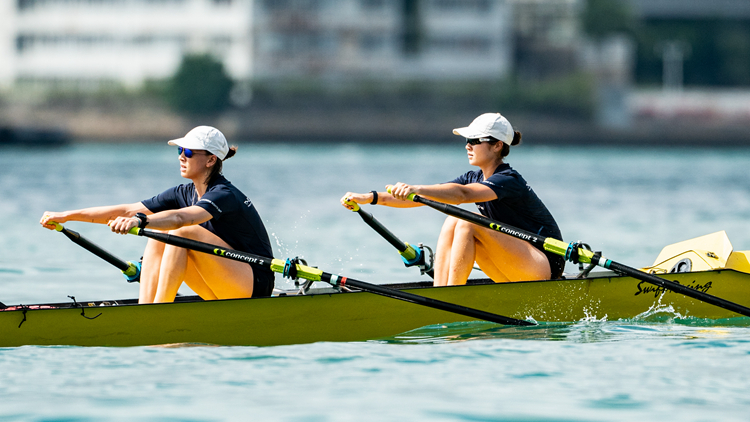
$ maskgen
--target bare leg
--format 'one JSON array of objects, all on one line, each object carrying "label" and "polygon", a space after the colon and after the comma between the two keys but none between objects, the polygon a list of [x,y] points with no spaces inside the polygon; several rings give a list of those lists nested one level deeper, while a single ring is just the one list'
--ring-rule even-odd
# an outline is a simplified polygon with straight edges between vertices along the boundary
[{"label": "bare leg", "polygon": [[448,273],[448,285],[462,285],[466,283],[475,262],[476,250],[476,242],[474,230],[475,225],[461,220],[456,222],[453,239],[450,258],[450,269]]},{"label": "bare leg", "polygon": [[492,230],[480,227],[468,222],[449,217],[444,224],[438,242],[435,266],[435,286],[465,284],[471,272],[474,262],[478,263],[487,276],[496,282],[528,280],[543,280],[551,276],[548,260],[542,252],[526,242]]},{"label": "bare leg", "polygon": [[[185,281],[196,293],[203,292],[208,296],[210,291],[213,297],[203,297],[207,299],[243,298],[252,296],[254,277],[252,267],[245,263],[234,261],[203,253],[188,250],[167,245],[162,256],[162,264],[160,269],[158,286],[154,301],[159,302],[172,302],[182,282]],[[226,248],[231,248],[227,243],[211,232],[200,226],[186,226],[169,233],[191,239],[220,246]],[[196,272],[188,271],[190,267],[194,268]]]},{"label": "bare leg", "polygon": [[[179,289],[185,278],[188,261],[188,254],[186,249],[170,245],[166,245],[162,257],[162,264],[160,268],[158,285],[154,301],[159,303],[166,302],[173,302]],[[170,234],[176,234],[171,231]]]},{"label": "bare leg", "polygon": [[[153,303],[156,296],[157,289],[159,282],[160,271],[162,260],[166,245],[163,243],[149,238],[144,254],[142,264],[139,297],[139,303]],[[213,292],[206,284],[200,276],[192,263],[188,262],[184,277],[184,280],[193,291],[205,300],[212,300],[217,298]]]},{"label": "bare leg", "polygon": [[143,257],[140,280],[139,295],[139,303],[153,303],[158,284],[159,276],[159,269],[161,266],[162,257],[164,250],[165,244],[149,238]]},{"label": "bare leg", "polygon": [[437,252],[435,256],[434,267],[434,286],[445,286],[448,282],[448,276],[450,269],[450,260],[452,247],[454,239],[454,234],[456,223],[459,221],[453,217],[448,217],[445,221],[440,234],[436,248]]},{"label": "bare leg", "polygon": [[218,299],[216,295],[208,286],[200,275],[192,262],[188,261],[184,282],[197,294],[204,300],[213,300]]},{"label": "bare leg", "polygon": [[529,243],[502,233],[481,227],[465,222],[466,225],[472,226],[472,234],[476,241],[477,246],[475,259],[484,272],[496,282],[509,281],[536,280],[542,280],[551,278],[551,272],[548,260],[544,253]]}]

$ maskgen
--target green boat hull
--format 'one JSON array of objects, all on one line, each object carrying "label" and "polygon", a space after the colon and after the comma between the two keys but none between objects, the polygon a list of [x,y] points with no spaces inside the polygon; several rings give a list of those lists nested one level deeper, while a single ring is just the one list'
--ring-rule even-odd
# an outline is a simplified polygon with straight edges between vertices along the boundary
[{"label": "green boat hull", "polygon": [[[389,337],[428,325],[473,320],[467,317],[367,292],[331,292],[263,298],[205,301],[188,299],[173,303],[140,305],[131,300],[121,301],[72,303],[9,308],[0,312],[0,347],[31,345],[133,346],[189,343],[247,346],[265,346],[332,341],[359,341]],[[606,274],[582,279],[539,281],[495,284],[487,280],[475,281],[465,286],[427,287],[424,282],[389,286],[428,297],[515,318],[549,322],[572,322],[584,319],[613,320],[633,318],[658,308],[672,307],[674,312],[683,317],[714,319],[734,318],[740,315],[628,277]],[[750,306],[750,274],[733,270],[715,270],[661,275],[671,280],[745,306]]]}]

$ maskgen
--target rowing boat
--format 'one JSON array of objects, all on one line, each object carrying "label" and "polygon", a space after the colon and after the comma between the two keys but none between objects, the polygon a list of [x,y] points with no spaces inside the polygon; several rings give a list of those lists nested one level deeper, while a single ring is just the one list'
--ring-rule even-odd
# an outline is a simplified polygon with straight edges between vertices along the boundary
[{"label": "rowing boat", "polygon": [[[0,306],[0,347],[31,345],[131,346],[191,343],[223,345],[266,346],[331,341],[359,341],[391,337],[424,326],[474,320],[470,317],[391,298],[361,290],[331,287],[317,287],[318,283],[309,288],[275,291],[274,297],[204,301],[197,297],[180,297],[172,304],[138,304],[136,299],[81,301],[30,305]],[[580,321],[584,319],[611,320],[628,319],[664,310],[675,318],[702,318],[714,320],[741,317],[736,313],[645,282],[634,277],[619,275],[611,271],[599,271],[579,277],[572,273],[560,280],[495,283],[487,279],[470,280],[465,286],[434,287],[427,281],[384,285],[391,289],[520,319],[551,323]],[[732,300],[741,305],[750,306],[750,251],[734,251],[725,232],[719,232],[664,247],[652,266],[640,270],[698,291]]]}]

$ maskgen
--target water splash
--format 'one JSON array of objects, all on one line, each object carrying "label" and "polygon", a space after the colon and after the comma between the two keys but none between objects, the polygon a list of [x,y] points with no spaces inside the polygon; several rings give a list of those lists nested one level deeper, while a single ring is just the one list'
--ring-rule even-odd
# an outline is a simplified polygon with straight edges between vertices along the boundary
[{"label": "water splash", "polygon": [[583,310],[584,312],[584,317],[578,321],[586,323],[591,322],[607,322],[608,320],[608,314],[606,314],[600,319],[598,319],[594,311],[586,307],[585,306]]},{"label": "water splash", "polygon": [[686,317],[676,311],[672,305],[666,305],[661,302],[666,292],[662,292],[662,294],[658,297],[656,302],[652,304],[650,308],[642,313],[635,316],[632,320],[635,321],[664,322],[669,323],[673,322],[677,319],[686,319]]}]

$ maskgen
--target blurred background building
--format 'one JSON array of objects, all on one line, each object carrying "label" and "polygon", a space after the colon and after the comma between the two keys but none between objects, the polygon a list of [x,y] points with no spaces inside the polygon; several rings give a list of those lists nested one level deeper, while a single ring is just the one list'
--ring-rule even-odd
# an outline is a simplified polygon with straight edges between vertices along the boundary
[{"label": "blurred background building", "polygon": [[184,53],[198,51],[210,51],[220,59],[233,78],[244,79],[251,77],[252,59],[252,18],[251,1],[209,0],[14,0],[2,2],[4,20],[2,45],[3,61],[0,83],[4,87],[15,85],[20,88],[75,89],[96,89],[108,86],[140,87],[148,79],[167,78],[175,72]]},{"label": "blurred background building", "polygon": [[383,0],[80,0],[18,0],[3,2],[3,61],[2,86],[25,85],[52,87],[88,88],[106,85],[141,86],[146,80],[169,77],[175,72],[184,54],[208,52],[221,61],[234,80],[306,78],[343,79],[439,78],[452,79],[503,77],[510,72],[512,59],[512,6],[504,0],[443,0],[423,1]]},{"label": "blurred background building", "polygon": [[[668,118],[677,130],[697,123],[710,128],[731,126],[732,136],[740,138],[750,112],[750,2],[743,0],[10,0],[0,2],[0,126],[61,127],[79,138],[148,139],[182,131],[197,121],[210,121],[243,138],[378,139],[451,137],[449,128],[487,110],[502,110],[543,142],[584,142],[594,138],[612,141],[649,137],[655,126],[663,139],[684,139],[683,133],[667,134],[661,121]],[[191,55],[203,55],[217,62],[233,85],[226,108],[189,113],[162,99]],[[208,89],[209,82],[191,82],[195,92]],[[137,131],[128,121],[140,120]]]}]

